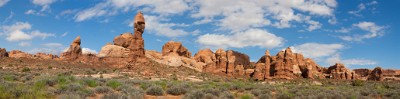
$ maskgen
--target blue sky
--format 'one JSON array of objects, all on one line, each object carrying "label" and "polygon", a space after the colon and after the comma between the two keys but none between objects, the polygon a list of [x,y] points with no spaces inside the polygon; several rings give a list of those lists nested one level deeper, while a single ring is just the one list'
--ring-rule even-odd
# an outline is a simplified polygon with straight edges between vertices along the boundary
[{"label": "blue sky", "polygon": [[332,65],[336,62],[341,62],[350,68],[369,68],[378,67],[400,69],[399,53],[400,47],[398,43],[400,35],[399,30],[400,23],[398,19],[400,15],[397,11],[400,1],[396,0],[293,0],[0,0],[0,47],[5,48],[9,51],[16,49],[31,53],[43,52],[57,54],[61,53],[72,41],[76,36],[81,36],[84,51],[90,53],[96,53],[100,51],[102,46],[109,42],[111,43],[114,37],[126,32],[132,32],[133,29],[131,23],[135,14],[140,10],[144,13],[146,21],[146,27],[144,35],[145,43],[145,49],[160,51],[163,44],[171,40],[182,42],[194,55],[199,49],[210,48],[214,50],[220,48],[236,50],[249,55],[252,61],[256,61],[264,54],[265,50],[270,50],[273,55],[285,48],[290,47],[295,51],[315,60],[322,66],[326,67]]}]

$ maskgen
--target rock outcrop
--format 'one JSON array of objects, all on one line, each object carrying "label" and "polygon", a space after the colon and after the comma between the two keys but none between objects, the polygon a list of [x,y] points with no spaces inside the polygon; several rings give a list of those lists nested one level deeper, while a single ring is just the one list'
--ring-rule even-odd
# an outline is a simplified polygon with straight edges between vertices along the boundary
[{"label": "rock outcrop", "polygon": [[309,58],[304,58],[302,54],[297,53],[293,53],[290,48],[288,48],[283,51],[281,51],[275,56],[271,56],[268,50],[266,51],[264,56],[261,57],[255,65],[253,78],[256,80],[261,80],[275,78],[283,79],[304,78],[312,78],[310,79],[319,78],[324,78],[322,71],[322,68],[311,59]]},{"label": "rock outcrop", "polygon": [[7,57],[8,57],[8,54],[5,48],[0,48],[0,58]]},{"label": "rock outcrop", "polygon": [[9,57],[14,58],[33,58],[33,55],[32,55],[28,53],[23,52],[19,50],[13,50],[8,53]]},{"label": "rock outcrop", "polygon": [[244,54],[231,50],[226,51],[222,49],[218,49],[215,53],[208,49],[203,49],[205,50],[200,50],[196,55],[195,53],[194,59],[198,62],[203,63],[205,64],[202,69],[205,72],[215,73],[218,74],[227,75],[233,77],[242,77],[246,76],[246,74],[250,76],[254,70],[247,70],[246,72],[246,69],[250,69],[250,61],[248,56]]},{"label": "rock outcrop", "polygon": [[138,12],[136,16],[134,18],[134,32],[133,34],[128,32],[120,35],[114,38],[113,43],[114,44],[108,44],[102,47],[98,55],[97,55],[100,59],[102,61],[113,65],[109,65],[112,67],[123,68],[121,67],[131,66],[132,64],[139,63],[147,61],[146,60],[144,45],[144,40],[142,36],[144,32],[145,26],[145,21],[142,12]]},{"label": "rock outcrop", "polygon": [[375,69],[374,67],[374,71],[373,69],[369,75],[368,80],[381,81],[385,80],[384,79],[383,73],[383,69],[380,67],[376,67]]},{"label": "rock outcrop", "polygon": [[130,56],[129,57],[130,53],[130,49],[125,48],[122,46],[108,44],[105,46],[103,46],[101,50],[97,56],[101,58],[105,57],[120,58],[129,58]]},{"label": "rock outcrop", "polygon": [[130,44],[127,48],[131,50],[132,54],[132,57],[135,61],[140,58],[145,58],[144,40],[142,37],[143,32],[144,34],[145,25],[145,21],[142,12],[138,12],[134,19],[134,32],[133,37],[130,42]]},{"label": "rock outcrop", "polygon": [[163,45],[162,50],[162,55],[164,56],[173,55],[177,56],[181,56],[189,58],[191,58],[191,52],[188,51],[188,49],[181,45],[183,44],[180,42],[169,41],[168,43],[167,41],[167,43]]},{"label": "rock outcrop", "polygon": [[70,45],[70,46],[67,51],[61,54],[60,58],[63,60],[75,60],[79,58],[81,55],[82,57],[82,50],[81,45],[80,47],[81,41],[80,36],[79,36],[77,37],[76,37]]},{"label": "rock outcrop", "polygon": [[146,57],[152,60],[161,64],[164,64],[170,66],[177,67],[184,66],[182,67],[187,67],[193,69],[197,71],[202,71],[201,68],[206,64],[196,62],[194,59],[189,58],[181,56],[177,56],[173,55],[164,56],[160,53],[155,51],[149,50],[147,51],[146,52]]},{"label": "rock outcrop", "polygon": [[42,59],[54,59],[59,57],[57,55],[42,53],[36,53],[34,56],[34,57]]},{"label": "rock outcrop", "polygon": [[337,79],[346,80],[358,79],[357,75],[355,74],[356,73],[346,68],[343,64],[339,63],[336,63],[336,64],[332,66],[327,69],[326,74],[330,74],[329,75],[327,78],[333,79]]}]

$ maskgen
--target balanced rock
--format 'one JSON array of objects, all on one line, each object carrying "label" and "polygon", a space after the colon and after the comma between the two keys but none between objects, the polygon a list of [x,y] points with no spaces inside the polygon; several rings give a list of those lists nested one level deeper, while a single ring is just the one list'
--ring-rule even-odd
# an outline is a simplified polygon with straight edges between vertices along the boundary
[{"label": "balanced rock", "polygon": [[81,41],[80,36],[79,36],[77,37],[76,37],[72,43],[71,42],[70,46],[67,51],[61,54],[61,59],[66,60],[75,60],[79,58],[79,56],[83,55],[82,54],[82,50],[81,45],[80,47]]},{"label": "balanced rock", "polygon": [[101,50],[97,56],[100,57],[107,57],[122,58],[128,58],[130,54],[130,50],[121,46],[108,44],[109,45],[103,46]]},{"label": "balanced rock", "polygon": [[383,69],[380,67],[376,67],[375,69],[374,67],[374,71],[373,69],[369,75],[368,80],[381,81],[385,80],[384,79],[383,73]]},{"label": "balanced rock", "polygon": [[9,57],[16,58],[32,58],[33,56],[33,55],[23,52],[19,50],[13,50],[8,53]]},{"label": "balanced rock", "polygon": [[163,44],[162,51],[162,55],[165,56],[170,56],[168,55],[177,56],[181,56],[189,58],[191,58],[191,52],[188,51],[188,49],[181,45],[183,44],[180,42],[168,41],[170,42],[167,42],[164,46]]},{"label": "balanced rock", "polygon": [[328,75],[329,73],[329,77],[327,77],[333,79],[337,79],[348,80],[357,79],[357,75],[352,71],[348,70],[344,65],[340,63],[336,63],[336,64],[328,68],[327,73]]},{"label": "balanced rock", "polygon": [[125,34],[121,34],[120,36],[115,37],[113,41],[114,43],[114,45],[120,46],[124,48],[129,48],[127,47],[131,46],[131,43],[134,38],[134,36],[130,33],[123,33]]},{"label": "balanced rock", "polygon": [[0,48],[0,58],[7,57],[8,57],[8,54],[5,48]]},{"label": "balanced rock", "polygon": [[136,16],[135,15],[134,24],[134,32],[133,39],[131,39],[129,46],[127,48],[131,50],[132,54],[132,59],[137,60],[135,59],[143,58],[145,57],[144,40],[142,37],[143,32],[144,34],[145,25],[145,21],[142,12],[138,12]]}]

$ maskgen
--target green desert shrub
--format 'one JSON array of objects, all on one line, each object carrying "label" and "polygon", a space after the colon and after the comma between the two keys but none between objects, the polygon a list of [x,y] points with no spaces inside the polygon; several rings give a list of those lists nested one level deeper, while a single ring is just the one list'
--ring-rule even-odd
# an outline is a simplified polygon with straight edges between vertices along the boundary
[{"label": "green desert shrub", "polygon": [[240,99],[253,99],[253,96],[250,94],[245,94],[241,96]]},{"label": "green desert shrub", "polygon": [[117,93],[107,93],[109,94],[105,94],[102,98],[103,99],[129,99],[126,95]]},{"label": "green desert shrub", "polygon": [[88,78],[85,78],[87,79],[83,79],[84,83],[88,86],[90,87],[94,87],[98,86],[98,84],[97,80],[92,79]]},{"label": "green desert shrub", "polygon": [[186,94],[185,95],[183,98],[184,99],[203,99],[204,96],[205,98],[205,93],[203,91],[199,90],[196,90],[192,91]]},{"label": "green desert shrub", "polygon": [[189,87],[189,85],[181,83],[182,84],[177,84],[173,85],[165,91],[168,92],[166,93],[173,95],[178,95],[185,94],[187,91]]},{"label": "green desert shrub", "polygon": [[105,86],[98,86],[96,87],[95,88],[95,92],[98,93],[107,93],[113,90],[109,87]]},{"label": "green desert shrub", "polygon": [[360,80],[353,80],[352,82],[352,86],[363,86],[365,82],[366,81]]},{"label": "green desert shrub", "polygon": [[22,70],[22,72],[29,72],[30,70],[30,68],[26,67],[25,66]]},{"label": "green desert shrub", "polygon": [[[219,99],[234,99],[234,95],[233,97],[232,93],[228,92],[224,92],[220,94]],[[270,99],[268,98],[259,98],[262,99]]]},{"label": "green desert shrub", "polygon": [[146,90],[146,94],[151,95],[160,96],[164,94],[164,90],[159,86],[155,85],[150,87]]},{"label": "green desert shrub", "polygon": [[111,87],[111,88],[115,89],[122,85],[122,83],[116,80],[111,80],[107,82],[107,86]]},{"label": "green desert shrub", "polygon": [[128,96],[128,98],[133,99],[140,99],[144,98],[144,91],[142,89],[138,88],[125,85],[123,86],[122,86],[119,88],[121,92],[122,93]]}]

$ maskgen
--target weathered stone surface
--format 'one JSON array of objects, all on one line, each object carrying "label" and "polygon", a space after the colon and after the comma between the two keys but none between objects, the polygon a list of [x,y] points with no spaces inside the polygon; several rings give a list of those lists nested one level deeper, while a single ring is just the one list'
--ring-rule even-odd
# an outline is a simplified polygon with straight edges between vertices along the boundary
[{"label": "weathered stone surface", "polygon": [[329,73],[329,77],[327,78],[333,79],[337,79],[348,80],[357,79],[357,75],[352,71],[348,70],[344,65],[340,63],[336,63],[336,64],[328,68],[327,73],[328,75]]},{"label": "weathered stone surface", "polygon": [[271,61],[271,57],[269,52],[268,49],[265,53],[265,55],[261,57],[258,61],[255,66],[253,78],[257,80],[271,79],[270,78],[270,71]]},{"label": "weathered stone surface", "polygon": [[77,37],[76,37],[72,43],[71,42],[70,46],[67,51],[61,54],[61,59],[66,60],[75,60],[79,58],[79,56],[83,55],[82,54],[82,50],[81,45],[80,47],[81,41],[80,36],[79,36]]},{"label": "weathered stone surface", "polygon": [[33,58],[33,55],[23,52],[19,50],[13,50],[8,53],[9,57],[14,58]]},{"label": "weathered stone surface", "polygon": [[228,60],[226,51],[222,49],[218,49],[215,54],[216,60],[216,68],[219,68],[216,70],[220,73],[225,74],[229,71],[227,70],[228,68]]},{"label": "weathered stone surface", "polygon": [[114,43],[114,45],[120,46],[124,48],[128,48],[129,46],[133,46],[135,45],[131,45],[131,43],[134,38],[134,36],[130,33],[123,33],[125,34],[121,34],[120,36],[115,37],[113,41]]},{"label": "weathered stone surface", "polygon": [[214,53],[209,49],[202,49],[204,50],[199,50],[199,52],[195,54],[193,58],[196,62],[200,62],[205,64],[205,65],[202,70],[208,72],[218,73],[220,71],[218,70],[217,69],[216,62],[216,58]]},{"label": "weathered stone surface", "polygon": [[34,56],[34,57],[42,59],[54,59],[59,57],[57,55],[42,53],[36,53]]},{"label": "weathered stone surface", "polygon": [[202,69],[205,65],[205,63],[201,62],[197,62],[196,60],[189,58],[181,56],[176,56],[172,55],[166,56],[161,55],[161,53],[154,51],[146,51],[146,57],[159,63],[164,64],[170,66],[172,66],[177,67],[182,66],[186,67],[191,68],[197,71],[202,71]]},{"label": "weathered stone surface", "polygon": [[170,56],[168,55],[177,56],[181,56],[189,58],[191,58],[191,52],[187,51],[189,50],[183,46],[181,42],[178,42],[171,41],[167,42],[167,43],[163,45],[162,50],[162,55],[165,56]]},{"label": "weathered stone surface", "polygon": [[383,69],[380,67],[376,67],[375,69],[374,67],[374,71],[373,69],[369,75],[368,80],[381,81],[385,80],[384,79],[383,73]]},{"label": "weathered stone surface", "polygon": [[130,53],[130,50],[121,46],[115,45],[105,45],[107,46],[103,46],[101,50],[97,56],[100,57],[107,57],[122,58],[129,58],[130,56],[129,57]]},{"label": "weathered stone surface", "polygon": [[371,70],[367,69],[354,69],[353,71],[358,75],[361,77],[367,77],[370,73],[371,75]]},{"label": "weathered stone surface", "polygon": [[142,34],[144,33],[145,25],[145,21],[142,12],[138,12],[136,16],[135,15],[134,28],[134,33],[132,41],[130,42],[130,46],[128,46],[128,49],[130,49],[132,53],[132,59],[136,60],[140,58],[145,58],[144,41],[143,37],[142,39]]},{"label": "weathered stone surface", "polygon": [[8,57],[8,54],[5,48],[0,48],[0,58],[7,57]]}]

